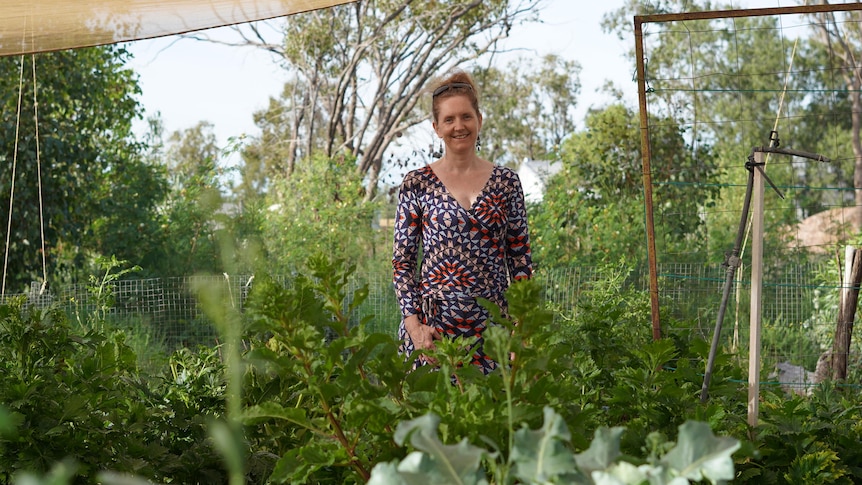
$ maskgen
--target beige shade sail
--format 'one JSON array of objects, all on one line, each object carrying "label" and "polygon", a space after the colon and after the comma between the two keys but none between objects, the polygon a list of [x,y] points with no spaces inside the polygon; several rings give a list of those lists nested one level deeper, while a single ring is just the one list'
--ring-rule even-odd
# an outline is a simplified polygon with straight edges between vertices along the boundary
[{"label": "beige shade sail", "polygon": [[184,33],[205,29],[268,19],[349,3],[356,0],[0,0],[0,56],[60,50],[130,41]]}]

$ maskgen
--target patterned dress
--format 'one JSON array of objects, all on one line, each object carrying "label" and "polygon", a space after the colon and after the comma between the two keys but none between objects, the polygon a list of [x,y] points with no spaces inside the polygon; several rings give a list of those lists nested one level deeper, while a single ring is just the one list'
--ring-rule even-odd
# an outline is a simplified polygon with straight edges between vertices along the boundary
[{"label": "patterned dress", "polygon": [[[426,166],[407,173],[401,185],[395,223],[393,264],[395,289],[402,314],[398,335],[403,341],[401,349],[408,357],[415,349],[404,325],[403,317],[417,314],[423,324],[435,326],[447,338],[478,337],[471,361],[487,374],[497,366],[483,351],[481,336],[490,314],[475,300],[478,296],[496,303],[506,312],[504,294],[510,281],[531,278],[532,266],[527,218],[522,187],[517,174],[509,168],[495,166],[488,181],[472,206],[466,210],[449,192],[430,167]],[[417,267],[421,273],[417,279]],[[423,258],[419,263],[420,250]]]}]

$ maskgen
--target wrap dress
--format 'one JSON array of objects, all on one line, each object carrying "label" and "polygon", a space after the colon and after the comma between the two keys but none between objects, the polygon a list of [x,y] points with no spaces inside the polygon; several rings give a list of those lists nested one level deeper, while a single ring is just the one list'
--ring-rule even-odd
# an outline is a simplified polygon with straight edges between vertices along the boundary
[{"label": "wrap dress", "polygon": [[526,210],[522,186],[517,173],[506,167],[494,166],[488,181],[470,208],[464,208],[449,192],[429,165],[407,173],[400,187],[394,230],[393,281],[402,317],[397,334],[403,342],[400,350],[409,357],[415,349],[405,328],[403,318],[416,314],[422,324],[435,326],[448,339],[468,338],[473,344],[471,362],[486,374],[496,368],[496,363],[483,353],[481,336],[488,323],[489,314],[476,300],[482,298],[495,302],[504,314],[507,308],[504,294],[511,281],[531,278],[532,263]]}]

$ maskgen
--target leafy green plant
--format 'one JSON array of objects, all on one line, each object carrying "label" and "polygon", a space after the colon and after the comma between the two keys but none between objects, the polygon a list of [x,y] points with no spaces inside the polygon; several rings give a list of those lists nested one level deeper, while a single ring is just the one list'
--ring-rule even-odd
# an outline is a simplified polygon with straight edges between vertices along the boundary
[{"label": "leafy green plant", "polygon": [[638,348],[651,340],[649,321],[649,299],[645,292],[633,289],[629,282],[632,275],[632,269],[621,262],[604,264],[595,269],[600,276],[594,283],[582,288],[576,303],[576,315],[560,327],[566,342],[571,344],[574,352],[589,354],[599,368],[603,369],[606,377],[614,370],[625,366],[633,348]]},{"label": "leafy green plant", "polygon": [[[391,239],[382,240],[384,232],[372,228],[380,202],[365,200],[363,175],[356,171],[355,156],[329,157],[316,153],[290,171],[280,170],[273,172],[265,204],[267,213],[262,222],[263,239],[268,255],[268,269],[276,268],[284,272],[302,270],[307,261],[318,254],[325,254],[354,262],[358,265],[368,265],[385,259],[391,251]],[[383,247],[382,255],[375,254]]]},{"label": "leafy green plant", "polygon": [[96,263],[102,273],[100,276],[90,275],[87,289],[90,299],[87,303],[91,310],[82,312],[79,306],[76,312],[76,317],[79,324],[86,328],[95,324],[106,322],[110,311],[115,303],[113,284],[128,274],[142,270],[138,265],[124,268],[129,262],[118,260],[115,256],[107,257],[100,256],[96,258]]},{"label": "leafy green plant", "polygon": [[199,347],[195,349],[180,349],[172,354],[162,372],[148,377],[145,385],[137,389],[140,400],[146,404],[149,417],[148,439],[159,444],[167,460],[161,461],[154,474],[143,476],[181,483],[220,483],[225,481],[225,464],[210,439],[209,428],[212,422],[225,416],[226,375],[220,353],[222,347]]},{"label": "leafy green plant", "polygon": [[402,460],[377,464],[368,485],[456,484],[473,485],[489,483],[482,466],[484,460],[506,460],[506,466],[496,466],[495,470],[512,470],[495,477],[491,483],[501,484],[518,483],[541,484],[559,483],[572,484],[687,484],[704,480],[718,485],[734,478],[734,464],[731,456],[740,446],[737,439],[725,437],[715,437],[707,423],[691,421],[680,426],[678,443],[660,442],[654,437],[649,456],[643,460],[628,458],[620,452],[620,437],[625,429],[619,427],[598,429],[588,450],[575,455],[569,448],[569,432],[562,418],[549,408],[545,408],[543,427],[533,430],[523,427],[514,434],[514,446],[508,458],[471,445],[465,439],[455,445],[445,445],[438,436],[439,417],[431,414],[399,424],[394,438],[399,445],[409,445],[416,450]]},{"label": "leafy green plant", "polygon": [[[635,347],[627,334],[632,325],[640,325],[635,311],[603,286],[606,297],[590,299],[593,305],[577,315],[586,321],[577,341],[554,325],[555,314],[542,305],[541,286],[537,281],[515,283],[507,294],[510,318],[504,319],[495,305],[488,305],[494,324],[483,333],[486,353],[500,363],[498,371],[486,376],[467,364],[464,342],[440,341],[437,349],[429,352],[439,364],[410,372],[391,337],[364,333],[368,320],[350,326],[348,315],[363,301],[364,289],[351,296],[344,289],[352,268],[322,257],[311,261],[308,278],[301,274],[285,287],[259,275],[246,307],[246,359],[251,365],[243,391],[247,405],[243,415],[249,447],[274,459],[272,482],[349,483],[366,480],[373,465],[399,455],[388,423],[409,420],[428,413],[443,417],[438,428],[443,439],[485,443],[499,456],[510,456],[515,445],[514,425],[541,426],[545,407],[557,409],[572,431],[571,440],[576,449],[589,448],[588,436],[602,425],[628,424],[634,430],[622,445],[625,453],[637,454],[653,431],[668,435],[689,417],[698,416],[716,426],[726,421],[722,400],[700,407],[696,396],[700,381],[690,349],[680,349],[670,340]],[[510,462],[489,463],[489,469],[496,476],[508,476]],[[601,353],[601,346],[613,338],[618,352],[610,362]],[[732,390],[718,377],[715,391],[719,399]],[[608,336],[601,327],[618,323]],[[722,358],[718,364],[723,371],[730,361]],[[601,358],[607,367],[597,367],[594,358]]]},{"label": "leafy green plant", "polygon": [[741,475],[748,479],[774,483],[858,483],[862,478],[862,468],[858,464],[862,458],[862,408],[859,404],[859,390],[842,390],[827,382],[817,387],[810,397],[792,396],[770,392],[764,393],[761,407],[760,424],[753,439],[758,453],[757,459],[745,462],[740,467]]},{"label": "leafy green plant", "polygon": [[124,334],[97,322],[88,329],[69,327],[67,316],[59,310],[28,307],[23,300],[0,308],[0,406],[8,410],[5,420],[13,433],[0,433],[0,465],[6,481],[28,476],[38,483],[138,483],[143,480],[171,483],[287,483],[346,484],[399,478],[407,483],[430,483],[431,471],[446,465],[467,483],[622,483],[723,480],[685,461],[694,444],[716,444],[711,433],[737,438],[739,447],[721,448],[719,461],[710,448],[693,450],[712,464],[736,460],[736,482],[796,483],[814,480],[826,483],[852,483],[861,479],[859,390],[825,385],[804,399],[763,392],[761,425],[752,430],[747,424],[743,374],[734,355],[717,354],[708,404],[700,403],[699,392],[708,344],[691,336],[684,321],[674,325],[664,340],[650,341],[643,295],[614,290],[626,273],[613,270],[602,283],[585,290],[577,313],[562,321],[543,302],[541,281],[517,282],[508,290],[508,319],[489,303],[493,323],[483,333],[485,352],[498,363],[498,370],[486,376],[469,364],[470,342],[442,340],[430,354],[439,364],[412,370],[392,335],[368,332],[375,316],[358,311],[368,294],[365,286],[350,291],[354,265],[318,256],[309,260],[307,271],[282,284],[259,271],[242,312],[222,281],[197,290],[209,320],[219,332],[219,344],[174,352],[157,374],[142,373]]},{"label": "leafy green plant", "polygon": [[109,328],[105,331],[115,331],[123,333],[125,337],[125,342],[137,357],[137,363],[142,373],[149,375],[158,374],[165,366],[169,365],[169,361],[173,348],[167,340],[164,330],[142,315],[132,315],[123,317],[113,316],[104,325]]},{"label": "leafy green plant", "polygon": [[250,445],[260,454],[265,452],[275,460],[271,481],[277,483],[286,482],[347,483],[367,480],[372,466],[381,457],[390,457],[393,449],[389,425],[391,416],[404,416],[398,409],[398,390],[408,365],[397,357],[392,337],[379,334],[365,335],[362,323],[351,327],[348,316],[362,303],[366,289],[355,291],[347,307],[343,307],[345,286],[354,267],[318,256],[309,260],[309,276],[299,275],[286,287],[264,276],[257,277],[246,307],[249,351],[244,356],[251,366],[244,389],[247,405],[242,415]]},{"label": "leafy green plant", "polygon": [[223,374],[216,347],[207,349],[196,357],[190,350],[179,353],[171,359],[175,372],[163,378],[140,373],[135,353],[127,346],[123,332],[102,333],[100,323],[87,331],[70,326],[66,313],[58,308],[37,309],[20,299],[0,307],[0,404],[7,411],[4,430],[0,435],[0,481],[6,482],[22,473],[55,483],[71,475],[80,483],[108,483],[98,478],[102,472],[134,474],[166,482],[195,483],[200,480],[210,483],[222,481],[224,466],[208,441],[206,416],[223,415]]},{"label": "leafy green plant", "polygon": [[64,313],[57,309],[40,309],[25,306],[23,299],[9,305],[0,307],[0,345],[4,350],[0,359],[0,394],[16,425],[14,434],[0,439],[0,468],[7,474],[19,470],[48,470],[54,463],[70,457],[77,461],[80,472],[86,475],[103,467],[113,467],[126,470],[146,470],[148,466],[137,460],[151,452],[135,439],[146,424],[146,416],[129,383],[135,379],[135,356],[124,344],[121,334],[103,335],[93,331],[79,336],[71,331]]}]

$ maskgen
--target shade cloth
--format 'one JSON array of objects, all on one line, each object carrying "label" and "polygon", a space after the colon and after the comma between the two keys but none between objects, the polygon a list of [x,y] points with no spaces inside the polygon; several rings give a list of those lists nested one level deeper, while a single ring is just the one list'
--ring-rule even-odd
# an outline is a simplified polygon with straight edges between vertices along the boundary
[{"label": "shade cloth", "polygon": [[204,29],[274,18],[352,2],[356,0],[0,0],[0,56],[49,51],[108,44],[185,33]]}]

